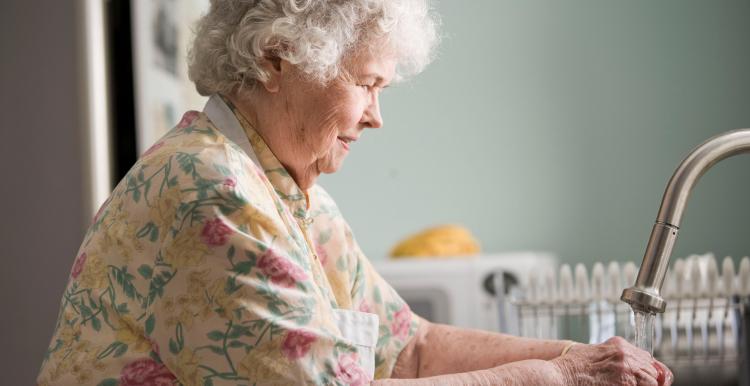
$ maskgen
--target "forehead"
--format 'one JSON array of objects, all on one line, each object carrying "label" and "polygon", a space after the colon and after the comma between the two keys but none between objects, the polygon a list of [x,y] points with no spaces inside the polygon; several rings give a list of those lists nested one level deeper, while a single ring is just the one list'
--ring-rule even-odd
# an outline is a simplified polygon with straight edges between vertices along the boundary
[{"label": "forehead", "polygon": [[392,55],[386,52],[378,52],[382,50],[370,50],[364,49],[350,57],[346,62],[346,68],[352,75],[359,76],[370,76],[382,78],[384,82],[390,82],[395,73],[396,62],[396,58]]}]

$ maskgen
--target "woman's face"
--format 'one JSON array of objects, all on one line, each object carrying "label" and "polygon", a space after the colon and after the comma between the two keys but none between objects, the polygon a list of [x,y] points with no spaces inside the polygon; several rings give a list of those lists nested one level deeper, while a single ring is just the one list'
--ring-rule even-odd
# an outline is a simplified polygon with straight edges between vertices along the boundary
[{"label": "woman's face", "polygon": [[379,95],[383,88],[387,87],[394,75],[395,69],[395,60],[387,56],[365,53],[355,56],[344,63],[346,73],[323,87],[312,81],[305,80],[300,76],[282,76],[280,90],[288,90],[285,107],[292,126],[293,135],[287,143],[284,159],[278,154],[279,159],[294,174],[302,174],[302,180],[316,179],[320,173],[332,173],[338,170],[351,148],[354,142],[358,140],[365,128],[379,128],[383,124],[379,106]]}]

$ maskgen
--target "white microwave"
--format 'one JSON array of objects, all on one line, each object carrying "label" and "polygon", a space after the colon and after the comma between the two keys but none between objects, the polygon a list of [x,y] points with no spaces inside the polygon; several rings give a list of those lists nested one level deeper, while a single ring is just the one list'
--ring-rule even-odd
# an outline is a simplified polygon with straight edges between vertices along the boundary
[{"label": "white microwave", "polygon": [[502,302],[495,294],[493,283],[500,283],[496,278],[499,273],[499,278],[507,283],[525,284],[531,270],[547,267],[556,268],[558,259],[554,254],[533,252],[515,252],[480,256],[469,258],[450,258],[386,260],[373,262],[376,269],[409,305],[416,314],[432,322],[448,324],[461,327],[497,331],[503,330],[501,323]]}]

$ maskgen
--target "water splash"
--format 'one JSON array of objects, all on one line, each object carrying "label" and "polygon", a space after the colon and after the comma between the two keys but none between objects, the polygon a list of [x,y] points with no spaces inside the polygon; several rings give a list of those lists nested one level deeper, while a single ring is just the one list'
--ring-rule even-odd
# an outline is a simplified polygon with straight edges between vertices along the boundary
[{"label": "water splash", "polygon": [[654,331],[653,327],[655,314],[638,310],[634,310],[635,318],[635,340],[634,344],[638,347],[648,352],[653,356],[653,343]]}]

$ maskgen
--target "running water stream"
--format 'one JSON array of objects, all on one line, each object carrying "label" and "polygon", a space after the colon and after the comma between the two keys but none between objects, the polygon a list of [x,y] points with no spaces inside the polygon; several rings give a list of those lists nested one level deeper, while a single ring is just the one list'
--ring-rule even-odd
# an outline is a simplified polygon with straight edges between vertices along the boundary
[{"label": "running water stream", "polygon": [[648,352],[653,356],[653,338],[654,334],[653,327],[655,314],[634,309],[635,321],[635,345],[640,348]]}]

